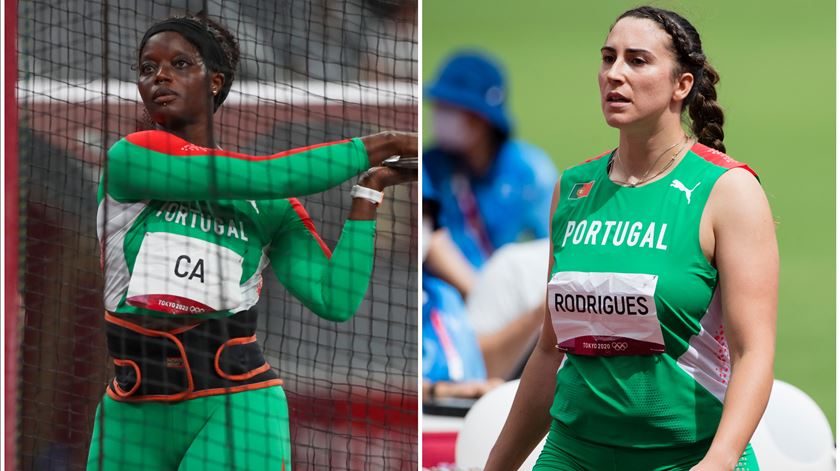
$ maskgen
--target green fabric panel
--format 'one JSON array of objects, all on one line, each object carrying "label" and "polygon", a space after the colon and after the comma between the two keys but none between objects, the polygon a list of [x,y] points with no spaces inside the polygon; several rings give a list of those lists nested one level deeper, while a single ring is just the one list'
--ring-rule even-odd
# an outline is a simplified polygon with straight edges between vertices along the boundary
[{"label": "green fabric panel", "polygon": [[217,395],[176,402],[155,402],[133,403],[119,402],[106,395],[97,409],[87,466],[87,471],[189,471],[211,469],[260,469],[291,470],[291,450],[288,407],[284,391],[279,385],[266,388],[224,395]]},{"label": "green fabric panel", "polygon": [[[710,439],[683,446],[649,449],[603,445],[582,440],[574,436],[573,432],[556,420],[552,422],[546,442],[533,469],[539,471],[688,471],[705,457],[711,443]],[[748,444],[734,471],[759,471],[757,460],[751,446]]]}]

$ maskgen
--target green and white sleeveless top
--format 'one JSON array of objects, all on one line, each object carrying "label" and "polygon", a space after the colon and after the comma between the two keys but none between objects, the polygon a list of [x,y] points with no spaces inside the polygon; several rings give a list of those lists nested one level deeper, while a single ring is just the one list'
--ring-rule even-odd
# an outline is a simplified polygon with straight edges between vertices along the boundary
[{"label": "green and white sleeveless top", "polygon": [[701,215],[715,182],[728,169],[747,166],[701,144],[695,144],[672,171],[657,181],[635,188],[621,186],[609,180],[608,165],[613,153],[608,153],[563,172],[558,204],[552,219],[553,268],[548,287],[548,305],[560,349],[568,353],[557,375],[557,388],[550,414],[577,436],[590,441],[615,446],[651,448],[692,443],[713,437],[718,425],[729,376],[730,360],[724,336],[717,271],[703,255],[699,239]]}]

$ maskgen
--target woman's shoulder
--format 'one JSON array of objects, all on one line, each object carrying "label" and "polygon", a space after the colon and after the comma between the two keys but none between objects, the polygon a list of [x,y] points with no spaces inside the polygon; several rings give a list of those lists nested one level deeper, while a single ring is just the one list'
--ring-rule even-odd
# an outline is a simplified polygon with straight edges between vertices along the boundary
[{"label": "woman's shoulder", "polygon": [[702,163],[711,170],[706,173],[713,175],[714,180],[710,190],[709,199],[706,206],[711,215],[715,225],[719,223],[728,224],[734,221],[753,220],[757,215],[766,213],[769,204],[756,172],[748,165],[732,158],[723,152],[700,144],[694,144],[692,151]]},{"label": "woman's shoulder", "polygon": [[569,181],[576,180],[580,178],[591,178],[597,171],[603,167],[615,149],[611,149],[588,158],[578,163],[566,168],[562,173],[564,181]]},{"label": "woman's shoulder", "polygon": [[748,164],[735,160],[727,154],[719,150],[709,147],[698,142],[693,145],[691,149],[692,153],[697,156],[699,161],[718,170],[722,173],[734,169],[741,169],[752,175],[758,180],[758,175]]}]

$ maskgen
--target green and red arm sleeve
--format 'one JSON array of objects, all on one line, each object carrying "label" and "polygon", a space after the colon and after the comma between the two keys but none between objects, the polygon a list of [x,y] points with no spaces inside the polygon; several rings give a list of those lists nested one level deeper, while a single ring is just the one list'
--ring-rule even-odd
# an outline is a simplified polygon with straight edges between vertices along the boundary
[{"label": "green and red arm sleeve", "polygon": [[375,220],[346,220],[335,250],[331,252],[319,236],[307,212],[297,200],[292,198],[282,226],[274,233],[269,254],[272,267],[279,280],[289,292],[320,317],[335,321],[346,321],[353,316],[361,303],[368,288],[373,265],[375,230]]},{"label": "green and red arm sleeve", "polygon": [[197,146],[167,132],[156,130],[133,133],[120,140],[108,151],[107,176],[107,194],[120,201],[149,199],[175,201],[230,199],[274,199],[305,195],[324,191],[369,168],[368,155],[360,139],[350,139],[300,148],[265,156],[255,156]]}]

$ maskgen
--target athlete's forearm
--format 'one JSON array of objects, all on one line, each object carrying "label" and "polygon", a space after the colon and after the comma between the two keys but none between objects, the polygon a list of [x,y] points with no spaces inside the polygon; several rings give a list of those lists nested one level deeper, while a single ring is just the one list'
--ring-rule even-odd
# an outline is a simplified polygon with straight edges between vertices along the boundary
[{"label": "athlete's forearm", "polygon": [[340,322],[350,319],[356,312],[369,286],[373,265],[375,234],[375,220],[347,220],[341,235],[322,279],[322,298],[309,300],[312,310],[321,317]]},{"label": "athlete's forearm", "polygon": [[[335,249],[331,255],[325,245],[317,254],[314,248],[320,241],[305,210],[295,201],[298,229],[279,233],[273,242],[271,260],[280,281],[311,310],[320,316],[335,321],[346,321],[354,315],[368,288],[372,271],[375,245],[376,205],[365,198],[358,197],[353,199],[349,216]],[[389,186],[411,180],[414,174],[384,167],[374,167],[360,177],[358,185],[380,192]],[[310,281],[301,277],[300,273],[306,273]],[[299,230],[304,226],[309,227],[308,231]]]},{"label": "athlete's forearm", "polygon": [[730,470],[734,469],[754,432],[763,414],[768,402],[773,382],[773,348],[768,349],[755,348],[740,355],[733,352],[731,364],[732,375],[725,397],[721,420],[711,446],[704,460],[719,464],[725,469]]},{"label": "athlete's forearm", "polygon": [[346,220],[339,241],[329,258],[310,232],[303,230],[292,231],[276,241],[271,253],[272,267],[281,283],[310,310],[321,317],[335,321],[346,321],[354,315],[368,288],[373,265],[375,228],[375,220]]},{"label": "athlete's forearm", "polygon": [[364,143],[359,139],[352,139],[292,150],[268,156],[253,156],[197,147],[165,131],[149,131],[130,135],[116,143],[108,152],[106,181],[108,194],[119,200],[153,199],[174,201],[226,199],[275,199],[310,194],[326,190],[367,169],[369,162]]},{"label": "athlete's forearm", "polygon": [[[547,433],[551,422],[550,409],[553,399],[557,371],[563,358],[562,354],[546,341],[546,336],[542,334],[540,340],[529,359],[524,371],[512,406],[504,426],[489,456],[485,471],[502,471],[518,469],[534,448]],[[550,322],[542,327],[551,329]]]}]

